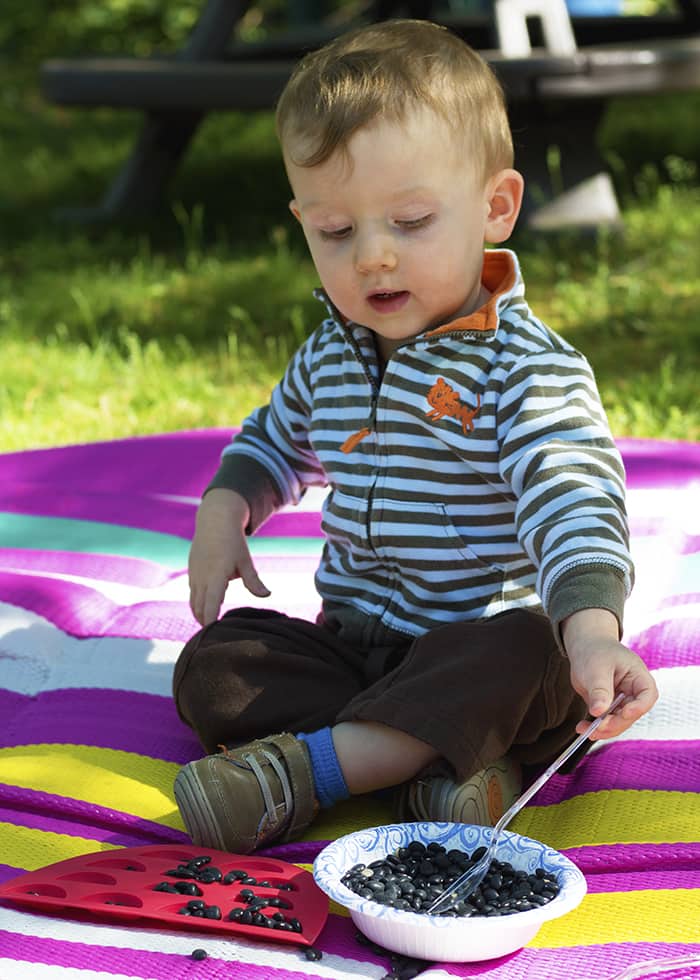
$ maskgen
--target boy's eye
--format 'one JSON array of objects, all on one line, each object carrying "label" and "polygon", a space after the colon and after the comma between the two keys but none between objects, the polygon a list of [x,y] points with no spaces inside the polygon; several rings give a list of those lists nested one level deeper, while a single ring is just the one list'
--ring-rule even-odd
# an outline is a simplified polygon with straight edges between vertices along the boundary
[{"label": "boy's eye", "polygon": [[324,240],[329,240],[334,241],[341,240],[348,237],[352,231],[350,225],[342,228],[328,230],[324,229],[319,230],[321,238]]},{"label": "boy's eye", "polygon": [[419,229],[429,224],[435,216],[431,213],[418,218],[397,220],[396,225],[402,229],[407,230]]}]

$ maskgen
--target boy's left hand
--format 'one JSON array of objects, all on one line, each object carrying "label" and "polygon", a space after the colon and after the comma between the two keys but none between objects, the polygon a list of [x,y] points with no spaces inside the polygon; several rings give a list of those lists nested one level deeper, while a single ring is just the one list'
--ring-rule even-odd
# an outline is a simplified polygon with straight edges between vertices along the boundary
[{"label": "boy's left hand", "polygon": [[[658,690],[654,679],[640,657],[619,642],[617,618],[605,609],[584,609],[567,618],[562,625],[562,636],[571,667],[571,681],[574,688],[585,700],[591,717],[597,717],[605,711],[616,694],[622,691],[627,697],[621,708],[604,721],[593,736],[593,740],[608,738],[621,734],[652,707],[658,698]],[[586,732],[589,722],[582,720],[577,726],[577,733]]]}]

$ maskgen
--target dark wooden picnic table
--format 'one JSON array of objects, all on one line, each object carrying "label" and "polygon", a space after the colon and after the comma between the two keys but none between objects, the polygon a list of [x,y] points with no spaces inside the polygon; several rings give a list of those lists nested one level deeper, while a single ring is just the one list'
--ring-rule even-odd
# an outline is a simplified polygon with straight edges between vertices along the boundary
[{"label": "dark wooden picnic table", "polygon": [[[503,52],[491,13],[460,15],[440,10],[432,0],[413,0],[407,12],[444,24],[481,52],[504,84],[516,145],[516,165],[526,176],[525,220],[538,227],[619,223],[619,215],[610,177],[596,145],[596,134],[608,101],[617,96],[687,90],[700,88],[700,0],[679,0],[675,12],[649,17],[571,17],[574,47],[563,54],[546,49],[535,24],[532,51],[517,58]],[[353,25],[323,19],[290,27],[258,43],[238,40],[235,31],[250,4],[248,0],[207,0],[185,46],[171,56],[59,59],[47,61],[40,72],[44,98],[59,105],[143,109],[145,122],[131,154],[97,207],[72,209],[71,216],[84,220],[106,220],[152,210],[163,202],[167,188],[204,116],[210,111],[251,111],[271,109],[300,57]],[[357,19],[361,24],[391,16],[400,6],[391,0],[378,0]],[[558,147],[559,169],[555,194],[548,169],[551,147]]]}]

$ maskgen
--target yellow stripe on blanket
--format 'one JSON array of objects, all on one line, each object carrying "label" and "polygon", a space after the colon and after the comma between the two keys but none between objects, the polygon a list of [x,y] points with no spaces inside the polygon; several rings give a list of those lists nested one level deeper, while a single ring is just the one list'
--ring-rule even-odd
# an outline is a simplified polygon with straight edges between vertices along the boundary
[{"label": "yellow stripe on blanket", "polygon": [[549,948],[630,942],[661,943],[697,943],[700,920],[700,889],[661,889],[587,894],[579,907],[561,918],[546,923],[530,943],[530,947]]},{"label": "yellow stripe on blanket", "polygon": [[0,781],[29,789],[85,801],[91,804],[127,813],[171,827],[185,830],[174,801],[173,781],[180,767],[175,764],[128,752],[91,746],[62,744],[36,744],[0,749]]},{"label": "yellow stripe on blanket", "polygon": [[521,811],[509,829],[543,842],[557,850],[591,845],[637,843],[694,842],[698,840],[700,824],[700,794],[688,792],[628,789],[592,792],[549,806],[530,806]]},{"label": "yellow stripe on blanket", "polygon": [[305,841],[330,841],[365,828],[395,823],[391,810],[391,802],[386,799],[379,799],[368,795],[350,798],[337,804],[331,808],[321,810],[318,816],[301,839]]},{"label": "yellow stripe on blanket", "polygon": [[109,851],[119,849],[116,845],[84,838],[23,827],[0,821],[0,852],[6,861],[10,861],[12,865],[29,871],[85,854],[101,851]]}]

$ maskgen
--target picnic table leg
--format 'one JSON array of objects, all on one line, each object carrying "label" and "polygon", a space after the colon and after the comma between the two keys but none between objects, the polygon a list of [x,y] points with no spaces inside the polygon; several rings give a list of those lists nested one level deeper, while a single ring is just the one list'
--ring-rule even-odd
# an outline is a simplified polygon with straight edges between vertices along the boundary
[{"label": "picnic table leg", "polygon": [[130,156],[113,180],[102,201],[97,207],[73,207],[60,209],[57,214],[58,219],[90,223],[122,217],[127,218],[154,211],[165,199],[168,184],[178,168],[179,163],[204,115],[198,111],[173,111],[148,115]]},{"label": "picnic table leg", "polygon": [[512,107],[510,114],[515,144],[515,165],[525,176],[526,191],[522,212],[524,222],[534,228],[581,227],[620,226],[621,218],[607,164],[597,145],[597,135],[606,105],[604,98],[578,102],[550,102]]}]

